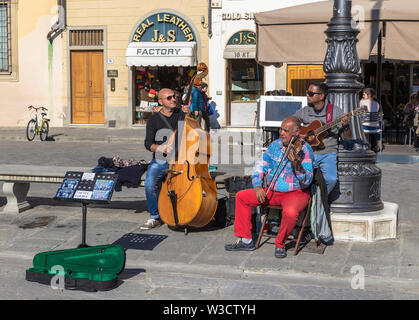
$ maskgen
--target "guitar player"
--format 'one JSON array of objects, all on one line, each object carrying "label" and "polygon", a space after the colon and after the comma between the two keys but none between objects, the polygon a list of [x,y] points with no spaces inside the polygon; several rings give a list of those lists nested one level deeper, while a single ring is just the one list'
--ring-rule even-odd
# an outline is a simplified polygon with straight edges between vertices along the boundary
[{"label": "guitar player", "polygon": [[[338,177],[337,172],[337,162],[338,142],[340,134],[346,140],[350,139],[352,135],[349,124],[350,119],[348,115],[344,113],[340,107],[332,104],[326,104],[327,88],[324,83],[316,82],[310,82],[307,92],[307,96],[308,106],[296,111],[295,116],[301,121],[303,125],[308,125],[315,120],[321,121],[323,125],[338,118],[342,117],[340,128],[335,126],[325,132],[323,141],[324,145],[324,149],[319,149],[313,148],[314,152],[314,168],[320,168],[326,182],[328,194],[333,190],[337,182]],[[304,135],[302,138],[306,138]]]}]

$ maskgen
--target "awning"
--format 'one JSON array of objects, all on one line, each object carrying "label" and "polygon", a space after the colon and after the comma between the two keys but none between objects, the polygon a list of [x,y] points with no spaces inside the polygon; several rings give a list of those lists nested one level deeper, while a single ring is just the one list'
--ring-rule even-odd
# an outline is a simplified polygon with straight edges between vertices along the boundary
[{"label": "awning", "polygon": [[[283,62],[308,63],[323,63],[327,47],[325,32],[333,14],[333,0],[323,1],[255,14],[257,37],[257,61],[264,64],[274,64]],[[357,48],[360,60],[368,59],[377,41],[378,35],[384,22],[386,22],[385,45],[384,56],[388,59],[419,61],[419,42],[414,40],[414,35],[419,34],[419,0],[390,0],[382,1],[352,0],[352,16],[355,21],[361,21],[358,25],[359,30]]]},{"label": "awning", "polygon": [[166,42],[162,43],[148,42],[131,42],[128,46],[126,52],[126,64],[129,66],[197,66],[196,47],[196,42]]},{"label": "awning", "polygon": [[256,55],[256,45],[227,45],[222,56],[226,59],[255,59]]}]

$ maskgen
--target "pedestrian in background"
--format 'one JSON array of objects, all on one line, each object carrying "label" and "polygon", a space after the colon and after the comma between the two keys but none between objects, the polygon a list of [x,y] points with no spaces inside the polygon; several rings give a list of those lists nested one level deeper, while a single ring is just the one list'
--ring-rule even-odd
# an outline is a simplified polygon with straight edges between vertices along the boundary
[{"label": "pedestrian in background", "polygon": [[[198,122],[201,127],[202,127],[201,123],[204,115],[205,109],[205,103],[204,98],[202,92],[201,84],[199,87],[195,87],[195,85],[192,89],[191,102],[190,108],[192,117]],[[208,119],[208,124],[209,122],[209,117]]]},{"label": "pedestrian in background", "polygon": [[204,109],[202,112],[202,118],[204,121],[204,128],[208,133],[210,130],[210,120],[209,115],[210,117],[209,106],[209,100],[213,99],[207,95],[208,85],[207,83],[202,82],[200,86],[201,93],[204,101]]},{"label": "pedestrian in background", "polygon": [[413,123],[414,111],[417,104],[417,97],[416,93],[412,93],[410,96],[410,100],[405,106],[403,109],[403,126],[406,127],[412,127],[413,125]]},{"label": "pedestrian in background", "polygon": [[379,139],[379,131],[381,127],[380,120],[380,114],[382,111],[380,106],[376,98],[376,93],[374,89],[370,88],[365,88],[363,91],[363,95],[360,103],[360,107],[364,107],[367,109],[367,113],[365,113],[362,124],[364,131],[367,135],[371,150],[375,152],[379,151],[378,143]]}]

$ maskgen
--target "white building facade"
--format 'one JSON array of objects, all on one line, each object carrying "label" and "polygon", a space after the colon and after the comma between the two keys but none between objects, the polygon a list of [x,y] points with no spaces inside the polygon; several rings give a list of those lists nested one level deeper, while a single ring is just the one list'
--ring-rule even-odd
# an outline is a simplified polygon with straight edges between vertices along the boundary
[{"label": "white building facade", "polygon": [[215,104],[217,120],[221,127],[255,127],[255,113],[257,109],[257,99],[267,91],[286,89],[287,83],[286,66],[279,68],[272,66],[263,66],[256,63],[256,26],[254,20],[255,13],[318,1],[314,0],[222,0],[218,1],[211,1],[211,17],[212,35],[209,45],[209,94]]}]

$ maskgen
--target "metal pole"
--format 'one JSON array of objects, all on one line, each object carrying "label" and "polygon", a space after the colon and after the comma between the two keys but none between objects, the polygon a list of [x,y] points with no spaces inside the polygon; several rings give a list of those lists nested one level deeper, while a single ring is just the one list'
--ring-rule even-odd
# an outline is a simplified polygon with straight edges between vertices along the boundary
[{"label": "metal pole", "polygon": [[[359,117],[351,117],[352,141],[344,146],[340,144],[338,154],[338,185],[329,197],[332,212],[363,212],[380,210],[384,207],[380,199],[381,177],[381,171],[375,164],[376,154],[366,148],[366,140]],[[359,57],[356,48],[358,30],[351,16],[352,0],[334,0],[333,16],[329,23],[326,32],[328,46],[324,62],[324,70],[326,74],[326,84],[328,88],[328,101],[342,108],[344,112],[348,113],[359,107],[359,92],[364,86],[356,80],[360,67]]]},{"label": "metal pole", "polygon": [[77,247],[80,248],[84,248],[89,246],[86,243],[86,232],[87,208],[87,204],[83,202],[82,205],[82,243]]},{"label": "metal pole", "polygon": [[377,46],[377,60],[376,79],[376,85],[377,99],[380,105],[382,106],[381,95],[381,88],[382,68],[382,39],[383,29],[381,29],[379,33],[377,41],[378,41]]}]

